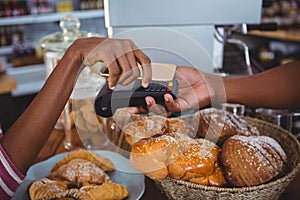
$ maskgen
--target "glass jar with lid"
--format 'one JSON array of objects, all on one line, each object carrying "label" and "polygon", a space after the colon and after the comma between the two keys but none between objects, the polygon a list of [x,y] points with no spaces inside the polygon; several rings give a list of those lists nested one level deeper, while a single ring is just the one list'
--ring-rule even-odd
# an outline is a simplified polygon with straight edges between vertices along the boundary
[{"label": "glass jar with lid", "polygon": [[[46,77],[48,77],[51,73],[62,57],[68,48],[75,40],[80,38],[95,37],[99,36],[99,34],[82,31],[80,31],[80,22],[78,18],[72,15],[66,15],[60,22],[61,31],[48,35],[44,37],[40,40],[40,46],[42,47],[44,54],[44,61],[46,69]],[[70,99],[65,106],[64,110],[62,113],[55,126],[56,129],[64,130],[65,134],[65,139],[64,144],[66,149],[70,150],[74,147],[72,143],[72,129],[74,126],[74,118],[71,114],[71,109],[72,111]]]}]

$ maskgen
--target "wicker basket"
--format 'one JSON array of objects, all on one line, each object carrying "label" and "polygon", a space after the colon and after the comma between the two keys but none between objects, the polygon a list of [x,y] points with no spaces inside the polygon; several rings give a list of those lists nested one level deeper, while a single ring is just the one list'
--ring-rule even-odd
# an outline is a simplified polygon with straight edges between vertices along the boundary
[{"label": "wicker basket", "polygon": [[279,199],[280,196],[284,191],[288,185],[295,177],[299,173],[300,167],[300,147],[298,142],[294,136],[289,132],[277,126],[264,121],[252,118],[246,117],[245,118],[248,122],[254,124],[260,131],[262,135],[266,135],[271,137],[275,139],[282,147],[285,151],[288,157],[287,170],[285,174],[277,179],[273,181],[263,184],[257,186],[236,188],[221,188],[210,186],[205,186],[193,183],[186,181],[167,178],[161,182],[156,183],[157,187],[170,199],[235,199],[239,200],[244,199],[256,199],[270,200]]}]

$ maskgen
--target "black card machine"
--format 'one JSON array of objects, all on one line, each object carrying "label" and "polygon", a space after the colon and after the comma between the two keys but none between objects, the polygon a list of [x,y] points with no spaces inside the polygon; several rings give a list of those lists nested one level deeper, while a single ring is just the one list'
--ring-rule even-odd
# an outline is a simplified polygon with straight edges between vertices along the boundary
[{"label": "black card machine", "polygon": [[170,73],[168,79],[163,80],[161,77],[156,74],[155,70],[152,70],[154,80],[152,80],[147,88],[141,86],[143,80],[138,79],[127,85],[123,86],[118,84],[114,90],[109,89],[107,81],[98,94],[96,98],[94,106],[96,114],[105,117],[111,117],[115,112],[118,108],[142,106],[142,107],[147,108],[145,100],[145,96],[151,96],[155,99],[156,103],[165,106],[164,99],[164,94],[169,93],[175,100],[178,90],[178,83],[174,76],[175,72],[175,68],[172,68],[171,73],[173,73],[170,80]]}]

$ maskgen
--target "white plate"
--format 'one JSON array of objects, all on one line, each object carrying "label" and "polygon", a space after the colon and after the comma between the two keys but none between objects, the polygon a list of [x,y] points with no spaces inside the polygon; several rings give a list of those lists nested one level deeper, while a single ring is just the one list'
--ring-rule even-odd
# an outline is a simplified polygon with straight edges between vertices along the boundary
[{"label": "white plate", "polygon": [[[133,168],[131,166],[128,159],[116,153],[109,151],[100,150],[96,150],[95,152],[105,157],[110,159],[114,164],[117,170],[108,174],[113,181],[122,185],[125,186],[129,193],[128,200],[133,200],[140,199],[144,192],[145,188],[144,179],[144,175],[140,173]],[[31,166],[27,173],[26,179],[24,181],[19,187],[14,195],[12,199],[15,200],[29,200],[28,191],[27,193],[29,183],[34,180],[47,176],[50,172],[55,163],[62,159],[68,153],[63,153],[54,156],[44,161]]]}]

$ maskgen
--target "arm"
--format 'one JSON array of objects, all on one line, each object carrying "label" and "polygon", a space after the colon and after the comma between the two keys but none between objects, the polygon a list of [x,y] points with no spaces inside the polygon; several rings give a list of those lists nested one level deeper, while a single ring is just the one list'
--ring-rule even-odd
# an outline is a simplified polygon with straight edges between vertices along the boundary
[{"label": "arm", "polygon": [[232,102],[244,104],[251,107],[261,107],[283,109],[291,109],[300,108],[300,62],[294,62],[273,68],[262,73],[257,74],[252,76],[236,77],[229,77],[223,79],[225,87],[227,98],[227,102]]},{"label": "arm", "polygon": [[[291,109],[300,108],[300,62],[294,62],[273,68],[264,72],[250,76],[237,76],[221,77],[217,75],[202,72],[192,67],[177,67],[176,72],[176,77],[179,83],[179,88],[178,99],[174,100],[171,95],[166,94],[164,97],[168,110],[174,112],[179,112],[191,109],[197,109],[223,102],[238,103],[253,107],[261,107],[279,109]],[[155,103],[154,99],[150,97],[146,97],[146,100],[149,110],[155,111]]]},{"label": "arm", "polygon": [[151,75],[151,69],[146,69],[150,64],[149,58],[136,48],[131,41],[99,38],[78,39],[73,43],[66,52],[61,60],[55,68],[38,94],[26,110],[13,125],[4,135],[0,142],[12,161],[19,170],[25,174],[30,165],[41,149],[46,141],[62,111],[71,93],[82,64],[91,65],[98,61],[103,61],[108,65],[110,72],[116,77],[111,77],[109,86],[113,87],[119,79],[122,84],[126,84],[130,80],[135,79],[139,74],[132,72],[137,65],[136,62],[140,62],[145,69],[144,84],[150,81]]}]

